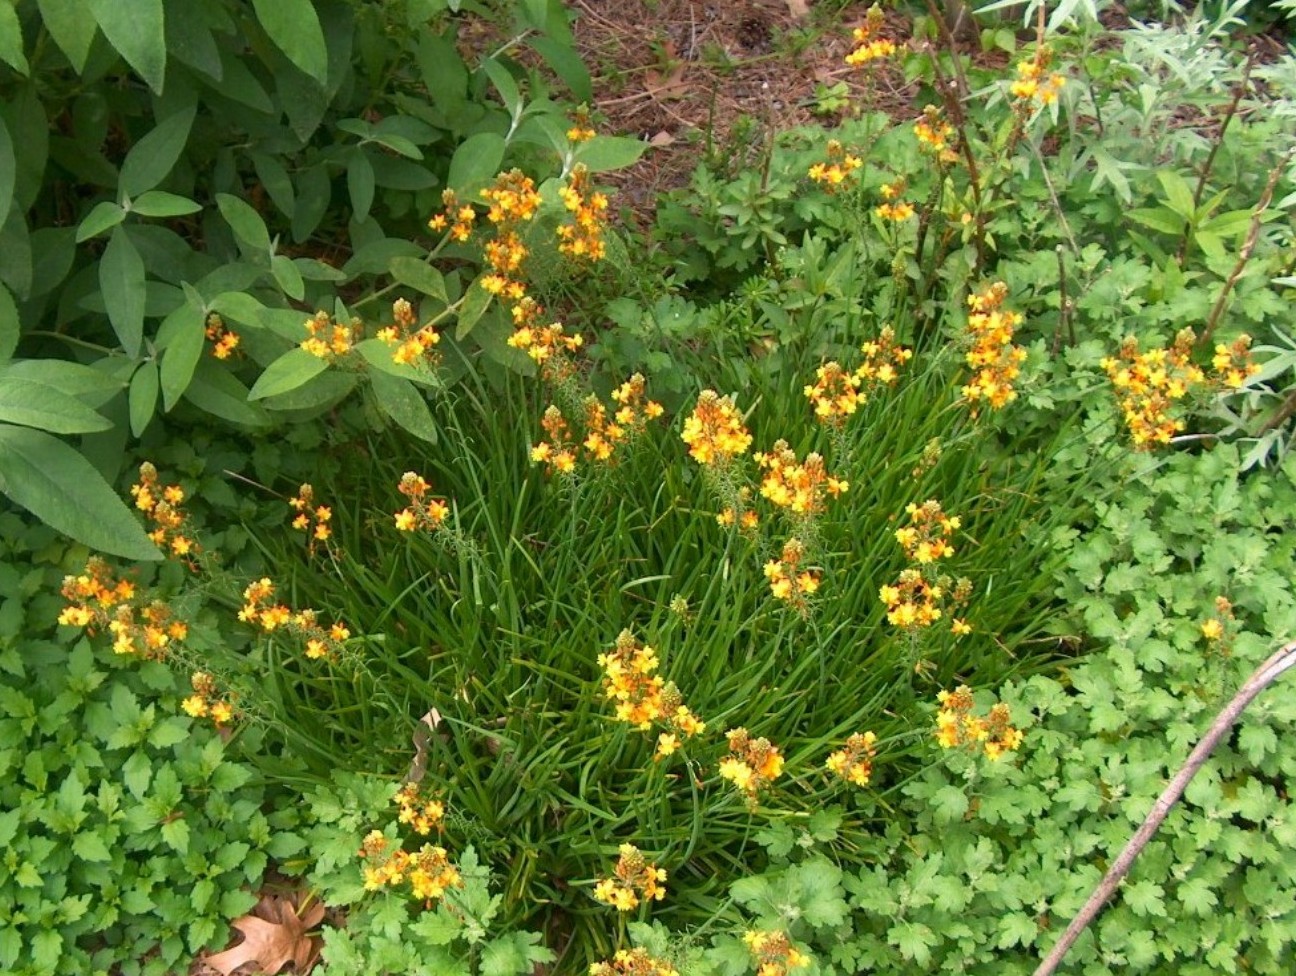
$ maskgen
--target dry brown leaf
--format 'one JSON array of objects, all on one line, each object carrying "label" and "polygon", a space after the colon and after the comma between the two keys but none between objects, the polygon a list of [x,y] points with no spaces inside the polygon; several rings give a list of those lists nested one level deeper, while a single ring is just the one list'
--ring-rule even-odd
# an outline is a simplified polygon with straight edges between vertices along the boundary
[{"label": "dry brown leaf", "polygon": [[785,0],[790,15],[795,18],[803,18],[809,15],[808,0]]},{"label": "dry brown leaf", "polygon": [[323,919],[324,905],[315,901],[300,917],[292,899],[276,896],[263,896],[253,911],[259,914],[249,914],[235,920],[230,924],[244,935],[242,943],[205,959],[206,964],[227,976],[243,965],[255,963],[261,973],[276,974],[291,962],[297,974],[305,974],[312,968],[318,956],[319,940],[306,933]]},{"label": "dry brown leaf", "polygon": [[669,131],[661,130],[651,137],[648,141],[650,146],[659,147],[665,147],[674,143],[675,137]]}]

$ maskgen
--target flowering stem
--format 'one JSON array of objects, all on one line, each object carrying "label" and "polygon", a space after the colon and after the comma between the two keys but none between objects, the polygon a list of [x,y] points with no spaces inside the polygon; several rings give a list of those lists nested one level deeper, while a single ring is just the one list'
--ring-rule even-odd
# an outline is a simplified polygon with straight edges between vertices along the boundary
[{"label": "flowering stem", "polygon": [[1290,641],[1257,668],[1225,708],[1221,711],[1180,770],[1157,799],[1145,820],[1113,863],[1100,883],[1047,956],[1034,972],[1033,976],[1051,976],[1071,946],[1099,912],[1104,904],[1113,894],[1143,848],[1148,843],[1196,773],[1252,700],[1283,673],[1296,665],[1296,641]]}]

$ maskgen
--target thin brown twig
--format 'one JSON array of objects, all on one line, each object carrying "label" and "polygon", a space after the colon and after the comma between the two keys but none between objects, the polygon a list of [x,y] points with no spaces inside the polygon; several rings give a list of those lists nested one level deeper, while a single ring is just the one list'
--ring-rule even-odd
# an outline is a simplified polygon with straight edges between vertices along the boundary
[{"label": "thin brown twig", "polygon": [[1142,824],[1113,863],[1102,880],[1046,957],[1036,969],[1033,976],[1051,976],[1081,933],[1093,920],[1129,871],[1138,855],[1150,840],[1200,768],[1252,700],[1283,673],[1296,665],[1296,640],[1286,644],[1259,666],[1219,714],[1180,770],[1159,796]]}]

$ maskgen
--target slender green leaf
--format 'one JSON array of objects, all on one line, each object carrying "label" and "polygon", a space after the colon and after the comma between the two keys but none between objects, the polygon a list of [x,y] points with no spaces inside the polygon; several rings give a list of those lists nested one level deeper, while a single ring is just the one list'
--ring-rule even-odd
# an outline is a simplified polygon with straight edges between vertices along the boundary
[{"label": "slender green leaf", "polygon": [[189,386],[205,346],[205,317],[203,311],[191,304],[187,303],[171,313],[159,328],[158,343],[165,350],[161,362],[159,379],[164,411],[170,411]]},{"label": "slender green leaf", "polygon": [[78,226],[76,234],[76,242],[79,243],[94,237],[120,224],[125,218],[127,211],[115,202],[103,201],[96,205]]},{"label": "slender green leaf", "polygon": [[593,95],[591,77],[588,69],[578,53],[568,44],[561,43],[548,36],[536,35],[528,39],[527,44],[540,55],[548,65],[568,87],[574,100],[581,102],[593,102]]},{"label": "slender green leaf", "polygon": [[1165,207],[1156,208],[1137,208],[1126,212],[1127,216],[1135,222],[1170,235],[1177,235],[1183,232],[1185,224],[1184,218]]},{"label": "slender green leaf", "polygon": [[1166,195],[1166,203],[1170,210],[1178,214],[1188,221],[1193,219],[1195,212],[1193,192],[1184,177],[1174,170],[1165,169],[1157,172],[1157,177]]},{"label": "slender green leaf", "polygon": [[21,335],[21,324],[18,311],[12,295],[6,287],[0,284],[0,363],[4,363],[12,357]]},{"label": "slender green leaf", "polygon": [[271,261],[271,268],[273,276],[284,294],[296,301],[303,301],[305,294],[305,285],[301,274],[291,258],[284,255],[275,255]]},{"label": "slender green leaf", "polygon": [[141,436],[155,415],[159,389],[159,372],[157,363],[150,360],[141,364],[132,377],[129,389],[129,415],[132,434],[137,438]]},{"label": "slender green leaf", "polygon": [[458,318],[455,334],[455,340],[460,341],[470,333],[481,317],[490,303],[492,295],[481,286],[480,279],[475,279],[468,288],[458,312]]},{"label": "slender green leaf", "polygon": [[155,92],[161,93],[165,75],[166,47],[163,0],[88,0],[90,11],[108,41]]},{"label": "slender green leaf", "polygon": [[301,386],[324,371],[327,367],[326,361],[301,348],[293,348],[269,364],[249,393],[249,400],[257,400],[289,392]]},{"label": "slender green leaf", "polygon": [[405,256],[395,256],[389,263],[390,272],[397,281],[443,302],[448,300],[444,279],[440,272],[421,259]]},{"label": "slender green leaf", "polygon": [[6,222],[12,205],[17,175],[17,164],[12,140],[7,127],[2,118],[0,118],[0,227]]},{"label": "slender green leaf", "polygon": [[130,203],[130,211],[145,217],[162,218],[182,216],[203,210],[201,204],[182,196],[159,190],[149,190]]},{"label": "slender green leaf", "polygon": [[239,239],[255,251],[269,252],[271,248],[270,236],[263,220],[253,207],[238,197],[223,193],[217,193],[217,203],[221,214]]},{"label": "slender green leaf", "polygon": [[295,215],[295,192],[290,178],[286,170],[277,157],[266,153],[251,153],[250,157],[259,181],[277,208],[290,220]]},{"label": "slender green leaf", "polygon": [[114,231],[100,261],[99,278],[102,294],[109,319],[128,357],[137,359],[142,344],[146,294],[146,277],[144,262],[123,228],[117,227]]},{"label": "slender green leaf", "polygon": [[490,132],[481,132],[468,137],[456,150],[450,164],[447,182],[449,187],[459,194],[461,199],[473,199],[476,191],[495,176],[503,160],[506,144],[502,135]]},{"label": "slender green leaf", "polygon": [[162,557],[131,512],[99,473],[78,453],[59,439],[44,432],[16,426],[0,426],[0,490],[16,503],[59,532],[94,549],[132,560],[156,560]]},{"label": "slender green leaf", "polygon": [[0,423],[16,424],[35,428],[58,434],[76,434],[107,430],[113,426],[111,422],[73,396],[51,385],[32,380],[6,376],[0,387]]},{"label": "slender green leaf", "polygon": [[0,3],[0,58],[25,77],[29,72],[29,66],[23,51],[23,39],[20,25],[15,7],[9,2]]},{"label": "slender green leaf", "polygon": [[1248,230],[1252,220],[1252,213],[1249,209],[1227,211],[1217,215],[1206,221],[1201,225],[1200,230],[1209,232],[1222,237],[1240,234]]},{"label": "slender green leaf", "polygon": [[367,219],[373,202],[375,189],[375,180],[373,167],[363,149],[355,146],[349,154],[347,173],[347,181],[355,222],[362,223]]},{"label": "slender green leaf", "polygon": [[44,25],[77,74],[83,73],[97,27],[87,0],[38,0],[38,6]]},{"label": "slender green leaf", "polygon": [[119,180],[119,194],[126,198],[134,198],[162,183],[176,165],[187,143],[197,109],[195,104],[185,109],[175,112],[160,122],[131,148],[122,164]]},{"label": "slender green leaf", "polygon": [[328,54],[323,30],[313,4],[308,0],[253,0],[253,7],[262,26],[275,44],[297,68],[323,85],[328,82]]},{"label": "slender green leaf", "polygon": [[438,437],[437,429],[423,394],[408,380],[398,378],[380,370],[374,370],[368,373],[375,400],[382,412],[407,431],[422,440],[435,444]]},{"label": "slender green leaf", "polygon": [[184,394],[184,398],[206,412],[233,424],[254,428],[268,426],[269,417],[259,405],[248,402],[248,390],[232,373],[210,360],[200,360],[191,381]]},{"label": "slender green leaf", "polygon": [[504,104],[510,115],[516,119],[522,112],[522,99],[517,84],[506,67],[497,60],[493,58],[482,63],[481,67],[499,93]]}]

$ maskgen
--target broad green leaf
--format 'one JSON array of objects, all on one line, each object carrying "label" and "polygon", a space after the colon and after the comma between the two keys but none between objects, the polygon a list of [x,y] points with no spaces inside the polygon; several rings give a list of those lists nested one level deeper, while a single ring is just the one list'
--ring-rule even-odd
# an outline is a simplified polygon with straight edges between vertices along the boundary
[{"label": "broad green leaf", "polygon": [[296,389],[324,371],[328,365],[326,361],[301,348],[293,348],[268,365],[249,393],[248,400],[257,400],[289,392]]},{"label": "broad green leaf", "polygon": [[163,823],[161,827],[161,834],[163,841],[178,853],[182,855],[188,853],[190,837],[190,829],[187,821],[182,818],[178,818]]},{"label": "broad green leaf", "polygon": [[1189,221],[1193,219],[1195,212],[1193,193],[1186,180],[1176,170],[1159,170],[1156,174],[1166,196],[1166,203],[1169,209]]},{"label": "broad green leaf", "polygon": [[[224,317],[241,324],[252,326],[260,325],[266,308],[263,304],[253,297],[242,292],[225,292],[215,296],[209,303],[210,309]],[[306,315],[300,315],[304,319]]]},{"label": "broad green leaf", "polygon": [[353,218],[358,223],[362,223],[367,219],[373,202],[375,189],[375,180],[373,167],[363,149],[354,146],[349,155],[347,170],[347,184],[353,211]]},{"label": "broad green leaf", "polygon": [[163,218],[180,216],[202,211],[202,205],[186,197],[159,190],[151,190],[144,193],[130,203],[129,211],[145,217]]},{"label": "broad green leaf", "polygon": [[1170,235],[1179,235],[1184,229],[1186,223],[1184,219],[1174,212],[1164,207],[1156,208],[1138,208],[1126,211],[1126,215],[1135,222]]},{"label": "broad green leaf", "polygon": [[44,26],[77,73],[83,73],[97,28],[87,0],[37,0]]},{"label": "broad green leaf", "polygon": [[452,115],[466,100],[469,73],[451,37],[428,32],[423,32],[416,55],[423,83],[435,105],[446,115]]},{"label": "broad green leaf", "polygon": [[1233,210],[1219,214],[1206,221],[1200,226],[1200,230],[1223,237],[1243,233],[1249,229],[1253,216],[1251,210]]},{"label": "broad green leaf", "polygon": [[463,199],[475,199],[477,191],[494,177],[503,161],[506,145],[503,136],[490,132],[481,132],[467,138],[456,150],[450,164],[447,184]]},{"label": "broad green leaf", "polygon": [[284,294],[296,301],[303,301],[305,294],[305,286],[301,273],[291,258],[284,255],[275,255],[271,260],[271,270],[276,282]]},{"label": "broad green leaf", "polygon": [[88,0],[88,5],[95,20],[109,42],[146,82],[154,92],[161,94],[165,75],[166,47],[163,0]]},{"label": "broad green leaf", "polygon": [[382,412],[410,433],[424,441],[435,444],[438,438],[438,433],[429,408],[421,392],[409,381],[392,376],[385,372],[375,370],[368,373],[375,400]]},{"label": "broad green leaf", "polygon": [[17,173],[17,165],[13,143],[6,124],[0,116],[0,227],[6,222],[12,205]]},{"label": "broad green leaf", "polygon": [[96,833],[79,833],[73,838],[72,849],[78,859],[93,863],[106,862],[111,860],[112,855],[101,836]]},{"label": "broad green leaf", "polygon": [[440,272],[421,259],[404,256],[397,256],[392,258],[389,265],[392,276],[399,282],[443,302],[448,301],[444,279]]},{"label": "broad green leaf", "polygon": [[597,136],[593,139],[580,145],[574,152],[574,160],[585,165],[592,172],[600,172],[628,167],[637,161],[648,148],[648,144],[642,140],[617,136]]},{"label": "broad green leaf", "polygon": [[458,312],[458,318],[455,334],[456,341],[461,341],[470,333],[489,305],[492,297],[482,286],[479,278],[473,281],[464,296]]},{"label": "broad green leaf", "polygon": [[259,252],[269,252],[271,248],[270,236],[263,220],[253,207],[238,197],[223,193],[217,193],[217,204],[221,214],[239,239],[252,249]]},{"label": "broad green leaf", "polygon": [[104,201],[97,204],[82,221],[76,232],[76,242],[79,243],[96,236],[120,224],[125,218],[127,211],[115,202]]},{"label": "broad green leaf", "polygon": [[360,374],[356,372],[337,370],[325,370],[295,388],[260,401],[268,411],[295,414],[302,419],[307,419],[335,406],[348,396],[358,385]]},{"label": "broad green leaf", "polygon": [[154,416],[159,392],[159,373],[157,363],[150,360],[141,364],[132,377],[129,389],[129,415],[132,434],[137,438],[141,436]]},{"label": "broad green leaf", "polygon": [[69,360],[55,359],[26,359],[0,365],[0,379],[7,383],[11,377],[34,381],[53,387],[68,395],[82,398],[95,397],[104,402],[123,388],[124,381],[100,370]]},{"label": "broad green leaf", "polygon": [[328,208],[331,199],[332,185],[325,167],[323,163],[303,169],[297,177],[295,202],[291,228],[293,238],[298,244],[306,241],[318,226]]},{"label": "broad green leaf", "polygon": [[50,385],[31,380],[8,376],[0,384],[0,423],[16,424],[60,434],[76,434],[107,430],[113,426],[111,422],[75,397]]},{"label": "broad green leaf", "polygon": [[21,336],[21,324],[18,311],[12,295],[4,285],[0,284],[0,364],[11,359]]},{"label": "broad green leaf", "polygon": [[63,935],[57,931],[46,929],[41,929],[36,932],[32,939],[32,962],[38,972],[55,972],[56,968],[63,959]]},{"label": "broad green leaf", "polygon": [[0,426],[0,490],[16,503],[59,532],[94,549],[129,559],[142,561],[160,559],[161,555],[132,513],[98,472],[79,453],[57,438],[44,432],[15,426]]},{"label": "broad green leaf", "polygon": [[0,59],[24,76],[29,73],[29,66],[23,51],[23,38],[16,10],[11,2],[0,3]]},{"label": "broad green leaf", "polygon": [[105,307],[110,321],[128,358],[138,358],[142,343],[147,288],[144,263],[124,229],[119,227],[114,230],[100,261],[99,280]]},{"label": "broad green leaf", "polygon": [[270,420],[260,405],[248,402],[248,390],[232,373],[210,360],[200,359],[189,386],[185,389],[184,398],[212,415],[237,425],[254,428],[267,426]]},{"label": "broad green leaf", "polygon": [[134,198],[158,186],[173,170],[187,143],[197,109],[194,105],[186,109],[175,112],[159,123],[131,148],[122,164],[118,187],[119,197]]},{"label": "broad green leaf", "polygon": [[324,85],[328,82],[328,54],[323,31],[313,4],[308,0],[252,0],[257,18],[276,46],[303,72]]}]

